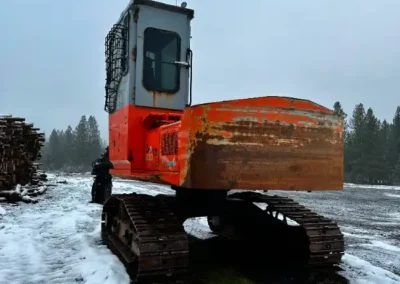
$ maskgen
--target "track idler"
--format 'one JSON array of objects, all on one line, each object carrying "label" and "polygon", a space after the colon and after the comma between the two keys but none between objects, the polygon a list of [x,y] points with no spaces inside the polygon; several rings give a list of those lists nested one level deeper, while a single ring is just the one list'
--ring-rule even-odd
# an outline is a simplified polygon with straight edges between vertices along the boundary
[{"label": "track idler", "polygon": [[103,240],[114,254],[116,254],[125,266],[132,280],[136,283],[157,280],[162,282],[174,280],[185,280],[189,265],[189,249],[187,236],[182,223],[174,216],[161,196],[156,197],[133,193],[129,194],[112,195],[104,204],[102,215],[102,236]]}]

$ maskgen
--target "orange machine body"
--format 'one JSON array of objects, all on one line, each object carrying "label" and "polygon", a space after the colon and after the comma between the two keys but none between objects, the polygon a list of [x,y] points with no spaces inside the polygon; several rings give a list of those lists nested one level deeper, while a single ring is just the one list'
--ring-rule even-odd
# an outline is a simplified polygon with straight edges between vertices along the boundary
[{"label": "orange machine body", "polygon": [[[130,0],[128,5],[106,36],[105,45],[106,80],[104,109],[109,115],[109,144],[102,155],[94,161],[92,171],[94,178],[91,194],[93,202],[103,204],[101,233],[102,239],[124,264],[136,283],[142,280],[164,280],[165,275],[171,276],[165,283],[179,275],[185,275],[183,283],[187,279],[190,260],[189,240],[183,224],[189,218],[206,217],[211,231],[216,235],[232,240],[241,240],[244,249],[251,242],[250,250],[257,249],[263,256],[271,251],[262,244],[278,242],[277,256],[283,265],[304,264],[308,266],[339,263],[344,251],[343,236],[336,224],[288,198],[249,191],[254,190],[343,190],[343,120],[329,109],[308,100],[277,96],[270,96],[211,102],[193,106],[193,51],[191,47],[191,23],[195,12],[184,2],[180,5],[171,5],[153,0]],[[111,180],[117,177],[170,185],[175,194],[151,196],[149,184],[145,183],[140,193],[112,194],[116,184]],[[215,54],[226,60],[234,60],[225,54]],[[221,62],[209,61],[208,69]],[[289,219],[294,220],[300,226],[290,226]],[[246,191],[230,194],[230,190],[242,190]],[[229,82],[229,77],[220,79]]]},{"label": "orange machine body", "polygon": [[167,184],[188,188],[202,189],[299,190],[339,190],[343,188],[343,122],[328,109],[310,101],[284,97],[259,97],[255,98],[215,102],[187,107],[183,112],[129,105],[109,115],[109,145],[110,160],[113,164],[112,175],[121,177]]}]

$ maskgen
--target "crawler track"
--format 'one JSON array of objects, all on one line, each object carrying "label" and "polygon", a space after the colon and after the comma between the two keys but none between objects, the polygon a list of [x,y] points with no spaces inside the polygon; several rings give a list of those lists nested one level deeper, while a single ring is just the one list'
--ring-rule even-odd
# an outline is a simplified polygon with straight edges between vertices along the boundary
[{"label": "crawler track", "polygon": [[286,222],[287,217],[296,222],[303,228],[308,240],[308,253],[305,265],[309,266],[326,265],[331,265],[339,263],[344,253],[344,239],[342,234],[338,225],[329,219],[315,213],[287,197],[265,195],[260,193],[252,192],[240,192],[229,195],[229,198],[233,198],[258,203],[266,203],[267,207],[265,210],[268,215],[277,219],[277,213],[281,214],[283,218],[282,222]]},{"label": "crawler track", "polygon": [[165,280],[184,281],[189,263],[189,250],[187,237],[182,224],[174,215],[164,202],[162,197],[155,197],[133,193],[131,194],[124,194],[112,195],[104,205],[102,217],[102,236],[103,240],[107,245],[119,258],[124,263],[131,278],[135,283],[142,282],[146,282],[150,280],[161,280],[163,284]]}]

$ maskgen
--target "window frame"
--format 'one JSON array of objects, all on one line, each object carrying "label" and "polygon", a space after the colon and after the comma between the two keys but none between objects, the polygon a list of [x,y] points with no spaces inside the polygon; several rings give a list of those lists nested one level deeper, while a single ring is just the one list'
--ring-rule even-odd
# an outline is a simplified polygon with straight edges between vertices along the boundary
[{"label": "window frame", "polygon": [[147,91],[153,92],[157,92],[173,94],[177,93],[180,89],[180,82],[181,84],[180,76],[181,78],[180,66],[176,64],[169,62],[165,62],[161,60],[161,64],[175,65],[176,70],[175,77],[175,86],[173,89],[157,88],[148,84],[145,79],[146,74],[145,73],[145,66],[146,54],[149,50],[145,49],[147,48],[146,39],[147,38],[146,33],[151,32],[159,32],[171,34],[175,36],[177,40],[177,48],[175,61],[179,61],[181,57],[181,38],[179,34],[173,31],[166,30],[153,27],[148,27],[144,30],[143,37],[143,51],[142,74],[142,83],[144,87]]}]

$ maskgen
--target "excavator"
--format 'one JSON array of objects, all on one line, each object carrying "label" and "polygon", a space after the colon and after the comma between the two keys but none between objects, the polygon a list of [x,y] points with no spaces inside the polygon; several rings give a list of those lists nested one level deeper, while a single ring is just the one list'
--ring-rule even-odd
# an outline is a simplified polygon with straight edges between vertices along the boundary
[{"label": "excavator", "polygon": [[[187,8],[187,3],[172,5],[152,0],[131,0],[105,38],[106,81],[105,86],[105,109],[109,118],[109,144],[102,155],[92,163],[92,202],[102,204],[101,233],[103,241],[125,266],[132,280],[136,282],[154,278],[179,279],[189,272],[189,242],[183,224],[189,218],[206,216],[211,232],[228,240],[245,240],[249,243],[273,236],[284,241],[290,253],[302,266],[337,265],[344,254],[344,239],[339,226],[333,221],[305,207],[288,197],[270,194],[272,190],[289,191],[323,191],[343,189],[343,121],[330,109],[308,100],[281,96],[265,96],[192,104],[193,66],[193,52],[190,47],[192,22],[195,10]],[[172,189],[173,194],[112,194],[112,181],[114,177],[167,185]]]}]

